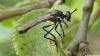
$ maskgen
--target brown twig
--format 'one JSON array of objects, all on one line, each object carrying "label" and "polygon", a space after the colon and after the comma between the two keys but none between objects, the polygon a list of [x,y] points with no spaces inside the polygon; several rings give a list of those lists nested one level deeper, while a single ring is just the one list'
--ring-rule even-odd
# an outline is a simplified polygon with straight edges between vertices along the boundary
[{"label": "brown twig", "polygon": [[[6,19],[11,17],[14,17],[15,16],[21,15],[36,9],[40,9],[40,8],[48,8],[51,7],[57,0],[47,0],[42,2],[39,2],[33,5],[27,6],[22,8],[14,9],[14,10],[13,9],[10,9],[14,11],[14,13],[8,14],[8,13],[7,14],[0,14],[0,22]],[[16,13],[15,12],[16,12]]]},{"label": "brown twig", "polygon": [[[98,8],[95,13],[91,16],[89,22],[88,28],[89,30],[91,26],[99,19],[100,13],[100,8]],[[74,31],[79,27],[79,23],[76,24],[65,32],[65,34],[70,34]],[[67,46],[68,45],[64,45],[64,50]]]},{"label": "brown twig", "polygon": [[[93,55],[90,51],[87,44],[83,43],[82,42],[79,46],[79,51],[81,54],[81,56],[89,55]],[[90,28],[92,24],[93,26],[93,23],[97,20],[100,15],[100,8],[98,8],[94,14],[90,19],[89,24],[89,28]]]},{"label": "brown twig", "polygon": [[92,27],[90,26],[94,24],[93,23],[97,20],[100,15],[100,7],[99,7],[90,19],[89,26],[90,27]]},{"label": "brown twig", "polygon": [[79,50],[79,46],[82,42],[83,43],[87,44],[86,35],[87,37],[88,24],[92,10],[93,4],[94,4],[94,0],[86,0],[85,4],[83,8],[83,14],[81,23],[79,27],[79,29],[76,36],[74,40],[69,46],[67,50],[66,55],[73,56],[77,56],[78,50]]}]

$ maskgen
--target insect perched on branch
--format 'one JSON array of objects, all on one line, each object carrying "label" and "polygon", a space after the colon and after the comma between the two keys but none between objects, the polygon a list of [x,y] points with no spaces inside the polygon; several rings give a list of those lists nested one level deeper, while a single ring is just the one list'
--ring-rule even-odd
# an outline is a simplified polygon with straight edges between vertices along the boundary
[{"label": "insect perched on branch", "polygon": [[[64,37],[65,36],[62,24],[60,23],[64,23],[66,26],[67,27],[69,26],[67,24],[64,20],[64,19],[70,22],[72,21],[70,21],[71,17],[71,14],[76,11],[78,10],[76,8],[73,12],[67,11],[66,10],[66,14],[63,14],[63,12],[59,10],[54,10],[47,15],[44,15],[38,18],[28,22],[24,24],[20,27],[18,29],[19,34],[23,34],[27,32],[29,29],[42,22],[44,22],[48,20],[53,22],[54,23],[49,25],[43,26],[43,30],[47,31],[46,32],[46,34],[44,34],[44,38],[54,41],[56,45],[58,51],[57,41],[55,40],[53,40],[56,39],[55,35],[54,35],[50,32],[54,29],[56,33],[57,31],[57,33],[61,38],[61,39],[63,43],[62,37]],[[61,36],[61,35],[57,30],[58,25],[60,25],[60,27],[62,31],[63,36]],[[52,38],[48,38],[47,35],[49,34],[54,37],[55,38],[53,39]],[[45,29],[51,26],[54,25],[50,30],[47,30]],[[42,18],[42,19],[41,20],[41,18]]]}]

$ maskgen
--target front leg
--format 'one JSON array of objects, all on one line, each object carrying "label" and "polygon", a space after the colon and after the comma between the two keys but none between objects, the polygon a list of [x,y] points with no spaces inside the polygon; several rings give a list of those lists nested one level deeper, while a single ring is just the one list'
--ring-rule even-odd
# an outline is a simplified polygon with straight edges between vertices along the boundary
[{"label": "front leg", "polygon": [[62,24],[60,22],[60,26],[62,30],[63,36],[64,38],[65,35]]},{"label": "front leg", "polygon": [[62,19],[63,22],[66,26],[67,29],[68,27],[67,23],[63,20]]}]

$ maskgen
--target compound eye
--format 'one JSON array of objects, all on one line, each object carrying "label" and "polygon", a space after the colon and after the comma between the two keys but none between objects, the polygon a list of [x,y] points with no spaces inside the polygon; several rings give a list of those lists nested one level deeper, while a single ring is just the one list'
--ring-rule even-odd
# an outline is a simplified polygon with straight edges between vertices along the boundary
[{"label": "compound eye", "polygon": [[66,15],[70,15],[71,13],[68,11],[66,11]]},{"label": "compound eye", "polygon": [[66,11],[66,20],[69,21],[70,21],[71,17],[71,15],[70,11]]}]

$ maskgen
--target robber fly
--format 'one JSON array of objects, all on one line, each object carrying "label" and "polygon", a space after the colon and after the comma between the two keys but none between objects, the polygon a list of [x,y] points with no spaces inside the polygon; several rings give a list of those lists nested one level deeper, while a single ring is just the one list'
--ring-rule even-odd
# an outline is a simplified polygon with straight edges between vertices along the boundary
[{"label": "robber fly", "polygon": [[[63,42],[61,34],[57,31],[57,28],[59,24],[60,26],[63,34],[63,38],[65,36],[62,24],[60,23],[64,23],[66,26],[67,27],[69,26],[67,24],[64,20],[64,19],[70,22],[71,22],[70,18],[71,20],[71,14],[76,11],[77,11],[77,7],[74,11],[70,12],[71,11],[66,11],[66,14],[63,14],[63,12],[59,10],[56,9],[49,13],[49,15],[43,15],[43,16],[28,22],[24,24],[20,27],[18,28],[19,34],[21,34],[25,33],[31,28],[42,22],[48,21],[48,20],[54,23],[49,25],[43,26],[43,30],[47,31],[46,32],[46,34],[44,34],[44,38],[54,41],[56,45],[58,51],[57,41],[53,39],[47,37],[48,33],[49,34],[55,38],[56,40],[56,38],[51,32],[54,28],[55,32],[59,33],[58,34],[61,38],[62,42]],[[54,25],[49,31],[45,29],[51,26]],[[42,18],[42,19],[41,20],[41,18]]]}]

